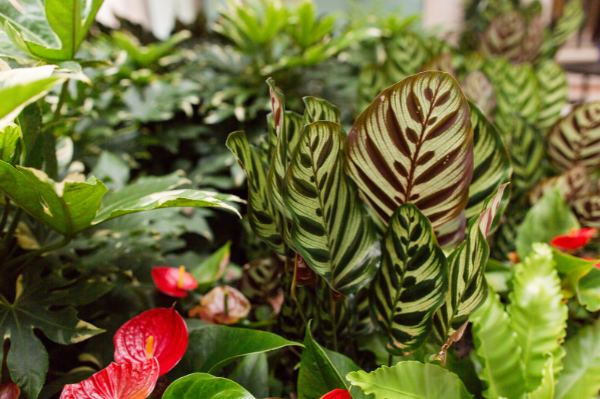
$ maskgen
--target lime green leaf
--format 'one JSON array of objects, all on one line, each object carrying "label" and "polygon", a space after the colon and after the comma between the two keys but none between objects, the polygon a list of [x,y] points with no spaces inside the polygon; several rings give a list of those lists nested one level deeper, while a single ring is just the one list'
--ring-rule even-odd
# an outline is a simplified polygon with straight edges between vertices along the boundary
[{"label": "lime green leaf", "polygon": [[111,32],[112,39],[120,48],[125,50],[130,58],[138,65],[142,68],[148,67],[159,62],[161,58],[169,54],[175,50],[177,45],[191,37],[190,31],[184,30],[176,33],[171,36],[167,40],[156,44],[152,43],[147,46],[141,46],[137,38],[129,33],[118,31]]},{"label": "lime green leaf", "polygon": [[557,250],[553,249],[553,258],[556,263],[556,268],[563,280],[562,285],[563,294],[567,298],[573,297],[577,292],[580,279],[589,273],[597,262],[596,260],[591,261],[570,255]]},{"label": "lime green leaf", "polygon": [[455,218],[465,209],[468,201],[468,188],[473,172],[473,138],[467,100],[455,80],[449,74],[438,72],[425,72],[410,77],[384,90],[370,106],[359,116],[349,134],[345,145],[346,171],[358,185],[369,205],[385,220],[389,220],[396,208],[406,202],[411,202],[430,220],[434,229]]},{"label": "lime green leaf", "polygon": [[579,224],[576,217],[571,211],[561,195],[558,189],[554,188],[543,196],[528,212],[517,231],[516,244],[517,252],[521,260],[525,258],[531,250],[533,243],[539,242],[548,243],[555,237],[562,234],[568,234],[572,228],[579,228]]},{"label": "lime green leaf", "polygon": [[209,374],[201,373],[195,373],[184,377],[180,378],[169,385],[162,397],[165,399],[256,399],[253,395],[236,383],[230,380],[223,378],[215,377]]},{"label": "lime green leaf", "polygon": [[568,86],[566,74],[560,65],[553,60],[547,60],[536,65],[535,73],[539,83],[542,104],[537,118],[536,125],[543,133],[560,119],[561,111],[568,102],[567,96]]},{"label": "lime green leaf", "polygon": [[205,289],[220,278],[220,277],[229,263],[231,241],[229,241],[196,267],[190,269],[189,272],[197,281],[199,283],[200,289]]},{"label": "lime green leaf", "polygon": [[473,398],[457,375],[453,374],[437,365],[410,361],[399,363],[393,367],[383,366],[370,373],[361,371],[349,373],[346,377],[352,385],[359,386],[367,394],[373,394],[376,399],[466,399]]},{"label": "lime green leaf", "polygon": [[[531,392],[526,394],[525,399],[555,399],[555,379],[553,369],[553,357],[551,353],[550,353],[542,372],[542,381],[538,388]],[[582,398],[579,396],[573,396],[578,398]]]},{"label": "lime green leaf", "polygon": [[65,80],[55,76],[51,76],[56,66],[50,65],[31,68],[22,68],[5,71],[0,72],[0,96],[2,100],[0,103],[0,129],[2,129],[14,120],[25,106],[35,101],[41,97],[47,94],[50,89]]},{"label": "lime green leaf", "polygon": [[478,373],[480,379],[484,382],[486,389],[482,394],[487,398],[497,398],[501,397],[512,398],[518,398],[526,392],[525,383],[524,366],[520,358],[521,349],[518,345],[516,334],[511,327],[509,318],[497,294],[491,292],[484,304],[474,313],[470,320],[473,324],[472,332],[478,357],[483,367]]},{"label": "lime green leaf", "polygon": [[593,268],[590,272],[579,280],[577,294],[579,303],[585,306],[588,311],[595,312],[600,310],[600,269]]},{"label": "lime green leaf", "polygon": [[560,280],[554,265],[551,248],[543,244],[534,244],[531,252],[527,258],[515,267],[515,274],[513,284],[513,290],[509,295],[510,303],[507,308],[508,313],[511,319],[511,326],[517,334],[517,340],[522,350],[521,358],[525,366],[526,386],[529,392],[541,385],[547,353],[551,353],[553,357],[553,371],[556,378],[562,369],[561,361],[564,356],[564,350],[561,345],[566,333],[566,323],[568,311],[560,291]]},{"label": "lime green leaf", "polygon": [[426,217],[412,204],[406,203],[399,207],[391,218],[384,242],[383,258],[381,267],[371,286],[371,304],[376,319],[388,338],[387,350],[393,355],[403,355],[416,351],[426,340],[430,334],[432,326],[432,315],[443,303],[448,287],[448,275],[446,257],[437,243],[431,225]]},{"label": "lime green leaf", "polygon": [[272,248],[276,252],[281,255],[286,255],[286,248],[283,237],[283,222],[282,217],[278,210],[271,201],[267,191],[267,180],[266,169],[260,158],[258,150],[253,146],[248,143],[244,132],[234,132],[229,135],[226,145],[235,155],[239,163],[246,172],[248,184],[248,216],[250,225],[255,234]]},{"label": "lime green leaf", "polygon": [[342,147],[345,136],[337,123],[321,121],[310,124],[305,127],[296,152],[285,177],[283,194],[285,202],[293,218],[292,239],[296,249],[315,272],[327,280],[331,288],[345,295],[351,294],[369,283],[374,276],[379,258],[379,241],[376,235],[374,226],[358,196],[358,191],[351,181],[347,179],[343,171]]},{"label": "lime green leaf", "polygon": [[11,123],[0,130],[0,161],[3,161],[9,164],[14,164],[19,154],[19,149],[22,135],[20,127]]},{"label": "lime green leaf", "polygon": [[556,387],[555,399],[568,399],[572,398],[583,399],[596,399],[600,390],[600,323],[596,323],[595,325],[587,326],[582,329],[574,336],[567,340],[564,346],[566,353],[564,360],[564,368],[560,375],[560,378]]}]

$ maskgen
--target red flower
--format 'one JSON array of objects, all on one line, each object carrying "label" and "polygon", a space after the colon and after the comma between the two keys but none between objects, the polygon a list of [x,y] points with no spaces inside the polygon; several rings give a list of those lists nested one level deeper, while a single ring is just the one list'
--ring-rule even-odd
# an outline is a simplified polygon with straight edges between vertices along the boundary
[{"label": "red flower", "polygon": [[78,384],[66,385],[63,390],[60,399],[145,399],[152,393],[159,375],[159,363],[156,358],[152,358],[141,363],[123,364],[112,363],[108,367],[93,375],[88,379]]},{"label": "red flower", "polygon": [[198,287],[198,283],[194,277],[185,271],[185,267],[181,266],[180,268],[164,267],[154,267],[152,270],[152,278],[158,290],[167,295],[177,297],[183,297],[187,296],[187,291],[192,290]]},{"label": "red flower", "polygon": [[20,394],[20,390],[18,386],[14,383],[6,383],[4,384],[0,384],[0,399],[16,399],[18,398]]},{"label": "red flower", "polygon": [[184,320],[173,308],[157,308],[145,312],[125,323],[117,332],[114,337],[115,352],[114,356],[117,363],[139,363],[154,357],[158,359],[160,367],[160,375],[164,375],[178,363],[185,353],[188,343],[188,331]]},{"label": "red flower", "polygon": [[322,396],[321,399],[352,399],[350,394],[347,390],[341,389],[336,389]]},{"label": "red flower", "polygon": [[562,249],[571,250],[578,249],[584,247],[589,242],[596,232],[597,230],[593,228],[586,228],[578,230],[573,228],[569,234],[556,236],[551,240],[550,244],[554,246]]}]

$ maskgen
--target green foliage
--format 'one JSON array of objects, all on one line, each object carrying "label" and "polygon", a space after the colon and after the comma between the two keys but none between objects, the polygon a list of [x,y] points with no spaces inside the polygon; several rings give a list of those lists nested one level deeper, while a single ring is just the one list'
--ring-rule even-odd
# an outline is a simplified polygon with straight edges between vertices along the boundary
[{"label": "green foliage", "polygon": [[194,399],[198,398],[207,399],[215,398],[232,399],[254,399],[254,396],[236,383],[230,380],[223,378],[215,377],[209,374],[201,373],[194,373],[173,382],[167,389],[163,395],[164,399],[174,399],[178,398],[189,399]]}]

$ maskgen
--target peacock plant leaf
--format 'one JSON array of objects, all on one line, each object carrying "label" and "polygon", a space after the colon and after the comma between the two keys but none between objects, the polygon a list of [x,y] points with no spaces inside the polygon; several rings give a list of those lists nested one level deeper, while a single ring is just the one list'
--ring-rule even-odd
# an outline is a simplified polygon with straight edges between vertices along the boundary
[{"label": "peacock plant leaf", "polygon": [[541,181],[532,188],[528,194],[528,198],[531,205],[535,205],[546,193],[557,187],[565,201],[572,206],[579,200],[593,194],[593,184],[583,165],[576,165],[560,175],[545,179]]},{"label": "peacock plant leaf", "polygon": [[346,171],[357,184],[366,200],[382,219],[388,221],[396,208],[406,202],[411,202],[427,217],[435,228],[457,217],[466,207],[468,200],[468,188],[473,172],[473,137],[467,101],[457,83],[450,75],[440,72],[424,72],[405,79],[383,91],[377,98],[358,118],[351,130],[345,145]]},{"label": "peacock plant leaf", "polygon": [[533,68],[530,64],[512,64],[505,61],[497,62],[500,67],[499,75],[495,77],[488,76],[494,84],[496,92],[497,107],[496,121],[500,130],[503,134],[507,134],[511,132],[503,127],[509,126],[509,122],[513,117],[513,113],[521,116],[530,123],[535,123],[538,117],[541,105],[541,94],[538,81]]},{"label": "peacock plant leaf", "polygon": [[296,152],[285,177],[283,194],[285,202],[293,217],[292,239],[296,249],[315,272],[327,280],[332,289],[344,295],[351,294],[369,283],[375,274],[380,252],[378,239],[372,222],[358,197],[358,191],[352,182],[344,175],[342,164],[342,147],[345,137],[338,124],[326,121],[311,123],[305,127]]},{"label": "peacock plant leaf", "polygon": [[562,368],[562,359],[565,353],[561,345],[565,336],[568,311],[561,294],[561,282],[554,265],[551,248],[543,244],[534,244],[532,251],[524,261],[516,266],[513,284],[513,291],[509,294],[510,303],[507,308],[510,319],[510,325],[517,335],[517,341],[521,349],[521,359],[525,367],[525,378],[527,390],[531,392],[541,384],[543,377],[543,372],[548,353],[553,354],[553,372],[556,379]]},{"label": "peacock plant leaf", "polygon": [[247,176],[248,186],[248,215],[250,226],[256,235],[278,254],[285,256],[287,252],[283,237],[283,222],[282,217],[267,194],[267,177],[265,167],[260,158],[258,151],[255,147],[248,143],[244,132],[239,131],[229,134],[226,145],[233,153],[244,170]]},{"label": "peacock plant leaf", "polygon": [[524,366],[520,357],[521,349],[518,344],[516,333],[511,327],[509,318],[497,294],[491,291],[485,302],[473,315],[470,320],[472,324],[472,332],[478,357],[482,366],[478,373],[479,378],[484,382],[486,388],[483,393],[484,397],[491,399],[500,397],[513,398],[518,398],[526,392]]},{"label": "peacock plant leaf", "polygon": [[403,32],[403,35],[398,35],[388,42],[385,47],[388,56],[384,64],[384,69],[388,79],[387,83],[383,88],[387,87],[395,82],[398,82],[406,78],[419,72],[421,67],[430,57],[426,47],[421,39],[417,34],[410,32]]},{"label": "peacock plant leaf", "polygon": [[558,20],[554,28],[547,39],[543,44],[542,49],[542,55],[546,58],[553,58],[561,45],[564,43],[580,29],[582,24],[585,20],[585,16],[586,16],[582,2],[578,0],[567,1],[562,14]]},{"label": "peacock plant leaf", "polygon": [[577,105],[566,117],[562,119],[553,126],[548,134],[547,143],[547,148],[548,156],[553,165],[561,171],[564,171],[577,164],[584,165],[589,173],[600,170],[600,101]]},{"label": "peacock plant leaf", "polygon": [[521,54],[526,34],[526,22],[522,15],[519,11],[513,10],[497,16],[483,33],[480,39],[480,51],[487,56],[498,56],[503,57],[509,60],[516,60]]},{"label": "peacock plant leaf", "polygon": [[568,90],[568,86],[566,74],[560,65],[553,60],[547,60],[536,65],[535,72],[539,84],[541,101],[542,102],[536,123],[537,127],[543,134],[558,121],[562,110],[568,103],[567,94]]},{"label": "peacock plant leaf", "polygon": [[490,81],[483,71],[479,70],[476,70],[469,73],[465,78],[461,86],[466,97],[480,108],[485,115],[492,115],[492,113],[496,107],[496,99],[494,89]]},{"label": "peacock plant leaf", "polygon": [[387,350],[390,354],[398,356],[409,354],[421,347],[429,336],[432,328],[432,315],[443,303],[448,287],[447,263],[445,255],[438,245],[430,222],[412,203],[405,203],[397,209],[390,221],[384,242],[382,266],[372,284],[370,301],[375,319],[388,338]]},{"label": "peacock plant leaf", "polygon": [[331,121],[339,124],[341,119],[341,112],[339,108],[325,100],[313,97],[304,97],[303,101],[305,105],[305,110],[303,118],[303,125],[305,126],[311,123],[319,121]]}]

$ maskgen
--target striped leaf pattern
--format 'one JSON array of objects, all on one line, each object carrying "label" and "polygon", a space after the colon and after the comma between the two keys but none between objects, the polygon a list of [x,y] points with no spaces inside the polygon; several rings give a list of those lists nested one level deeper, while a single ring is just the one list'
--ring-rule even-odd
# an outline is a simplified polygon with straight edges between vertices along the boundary
[{"label": "striped leaf pattern", "polygon": [[339,108],[325,100],[313,97],[304,97],[303,101],[305,105],[305,110],[303,118],[303,126],[319,121],[330,121],[340,124],[341,112]]},{"label": "striped leaf pattern", "polygon": [[511,133],[506,139],[506,143],[512,161],[513,173],[511,181],[513,185],[513,196],[520,195],[528,191],[543,178],[546,168],[546,153],[544,139],[533,125],[521,118],[513,116],[509,130]]},{"label": "striped leaf pattern", "polygon": [[282,221],[281,216],[269,199],[267,192],[267,179],[265,166],[261,161],[258,149],[248,143],[244,132],[239,131],[229,134],[226,145],[236,157],[239,163],[246,173],[248,184],[248,216],[250,225],[255,234],[278,254],[282,255],[286,255],[286,249],[282,235]]},{"label": "striped leaf pattern", "polygon": [[388,79],[384,70],[376,65],[371,65],[371,66],[361,69],[358,79],[358,88],[357,111],[361,112],[370,105],[374,98],[390,84],[389,79]]},{"label": "striped leaf pattern", "polygon": [[593,193],[577,199],[572,202],[571,208],[577,217],[582,227],[600,229],[600,195],[597,193]]},{"label": "striped leaf pattern", "polygon": [[429,220],[412,204],[406,203],[397,209],[391,218],[386,236],[381,267],[371,286],[371,305],[379,325],[388,336],[387,351],[393,355],[405,355],[415,351],[423,344],[430,334],[432,326],[432,315],[442,304],[446,295],[448,279],[446,258],[441,248],[437,246],[435,236]]},{"label": "striped leaf pattern", "polygon": [[451,250],[455,248],[464,240],[467,223],[464,210],[458,217],[444,224],[435,230],[435,235],[440,246],[445,250]]},{"label": "striped leaf pattern", "polygon": [[540,96],[542,102],[536,123],[539,130],[544,133],[560,119],[560,114],[562,110],[568,103],[567,97],[568,87],[565,72],[560,65],[553,60],[546,60],[536,66],[535,72],[538,81],[541,95]]},{"label": "striped leaf pattern", "polygon": [[466,97],[480,108],[485,115],[491,116],[496,107],[496,101],[494,88],[484,72],[477,70],[467,75],[461,86]]},{"label": "striped leaf pattern", "polygon": [[483,33],[480,39],[480,51],[487,56],[500,56],[510,60],[515,60],[520,56],[526,34],[526,27],[525,20],[519,11],[510,11],[495,18]]},{"label": "striped leaf pattern", "polygon": [[340,294],[333,293],[326,280],[321,278],[318,283],[316,292],[317,302],[317,316],[314,325],[315,333],[321,335],[327,340],[332,343],[334,334],[337,335],[337,339],[349,338],[351,334],[353,325],[352,321],[353,313],[355,313],[355,309],[350,309],[349,305],[354,304],[344,298],[338,296]]},{"label": "striped leaf pattern", "polygon": [[326,121],[319,121],[306,126],[285,178],[283,194],[285,202],[293,218],[292,240],[297,250],[315,272],[327,280],[332,289],[344,295],[350,294],[369,283],[375,274],[379,256],[379,244],[372,221],[367,216],[366,211],[358,197],[358,189],[345,177],[342,167],[342,147],[345,137],[338,124]]},{"label": "striped leaf pattern", "polygon": [[589,174],[600,169],[600,102],[593,102],[576,106],[573,111],[556,124],[550,131],[548,135],[548,155],[553,165],[561,171],[564,171],[577,164],[581,164],[585,166]]},{"label": "striped leaf pattern", "polygon": [[499,260],[505,260],[510,252],[515,251],[515,241],[517,233],[517,229],[524,219],[529,208],[529,207],[525,202],[525,197],[523,197],[514,202],[510,202],[506,208],[502,221],[493,237],[491,253],[491,258]]},{"label": "striped leaf pattern", "polygon": [[571,0],[566,3],[562,14],[551,33],[549,39],[544,42],[542,49],[543,56],[547,58],[553,58],[559,47],[580,29],[585,19],[585,14],[583,6],[580,0]]},{"label": "striped leaf pattern", "polygon": [[488,75],[495,85],[497,104],[497,114],[496,119],[498,126],[503,134],[510,132],[502,129],[502,122],[510,121],[514,114],[520,115],[531,123],[536,123],[541,104],[540,91],[538,81],[532,66],[529,64],[515,64],[505,63],[498,77],[492,78]]},{"label": "striped leaf pattern", "polygon": [[456,217],[465,209],[468,201],[468,188],[473,172],[473,136],[469,114],[468,104],[457,83],[450,75],[440,72],[424,72],[408,78],[386,89],[377,98],[357,119],[349,134],[345,145],[346,171],[358,185],[365,199],[383,220],[388,221],[397,207],[406,202],[412,202],[429,219],[435,228]]},{"label": "striped leaf pattern", "polygon": [[571,204],[575,201],[588,195],[593,192],[593,184],[583,165],[576,165],[560,175],[551,178],[545,179],[538,183],[528,194],[530,204],[533,205],[539,201],[543,195],[557,186],[563,197],[567,203]]},{"label": "striped leaf pattern", "polygon": [[387,58],[385,64],[385,70],[389,79],[388,86],[403,79],[420,71],[422,65],[427,61],[430,56],[426,48],[421,40],[416,34],[409,32],[405,32],[401,35],[399,35],[386,44],[386,50]]}]

